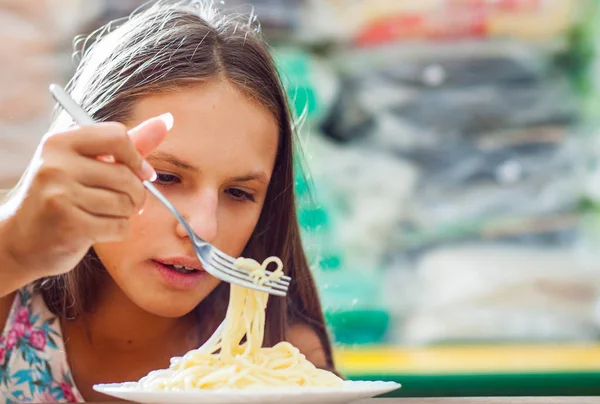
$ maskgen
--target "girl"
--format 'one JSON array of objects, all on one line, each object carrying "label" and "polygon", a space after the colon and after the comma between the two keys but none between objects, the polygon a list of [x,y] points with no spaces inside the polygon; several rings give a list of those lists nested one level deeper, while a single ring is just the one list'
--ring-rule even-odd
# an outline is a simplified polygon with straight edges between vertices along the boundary
[{"label": "girl", "polygon": [[[254,28],[199,1],[159,2],[135,13],[127,20],[99,31],[95,42],[85,51],[68,91],[99,124],[76,128],[68,115],[61,111],[42,142],[22,180],[2,207],[0,218],[0,323],[4,327],[0,341],[0,394],[8,401],[77,401],[106,399],[92,390],[92,384],[136,380],[153,370],[168,366],[169,360],[203,344],[225,316],[229,286],[204,272],[196,258],[189,238],[175,219],[155,198],[147,198],[140,179],[156,178],[155,182],[192,225],[197,234],[228,254],[263,260],[272,254],[280,257],[293,280],[287,298],[271,297],[267,310],[265,346],[286,340],[299,348],[316,366],[333,371],[332,353],[315,287],[300,240],[293,189],[293,130],[285,95],[272,60]],[[98,156],[113,155],[117,163],[107,163]]]}]

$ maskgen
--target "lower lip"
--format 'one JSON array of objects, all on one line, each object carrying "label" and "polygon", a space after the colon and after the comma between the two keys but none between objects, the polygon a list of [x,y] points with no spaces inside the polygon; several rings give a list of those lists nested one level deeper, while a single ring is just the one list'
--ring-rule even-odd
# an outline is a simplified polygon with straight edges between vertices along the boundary
[{"label": "lower lip", "polygon": [[195,288],[200,282],[206,273],[205,271],[198,271],[188,274],[184,274],[177,272],[162,264],[153,260],[151,262],[167,285],[177,289],[187,290]]}]

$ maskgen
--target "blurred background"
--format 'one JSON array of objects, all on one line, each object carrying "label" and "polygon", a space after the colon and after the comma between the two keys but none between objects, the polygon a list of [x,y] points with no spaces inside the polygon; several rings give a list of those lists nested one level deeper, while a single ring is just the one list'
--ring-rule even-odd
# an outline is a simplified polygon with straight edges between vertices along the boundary
[{"label": "blurred background", "polygon": [[[224,0],[218,6],[256,14],[274,53],[299,124],[298,133],[303,152],[297,159],[300,220],[336,350],[340,372],[351,378],[396,380],[404,385],[395,395],[413,396],[466,395],[541,395],[600,394],[600,170],[600,4],[592,0]],[[46,88],[51,81],[66,83],[75,67],[72,61],[73,36],[87,33],[113,18],[122,17],[144,2],[136,0],[0,0],[0,189],[14,186],[48,125],[52,104]]]}]

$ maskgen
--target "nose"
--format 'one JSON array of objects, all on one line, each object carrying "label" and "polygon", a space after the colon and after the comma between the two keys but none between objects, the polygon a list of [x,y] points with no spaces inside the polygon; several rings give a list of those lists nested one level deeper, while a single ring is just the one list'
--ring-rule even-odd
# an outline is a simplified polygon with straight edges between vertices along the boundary
[{"label": "nose", "polygon": [[[218,197],[217,193],[210,190],[199,191],[195,197],[187,197],[180,209],[181,213],[195,233],[204,240],[213,244],[217,236],[218,230],[217,212],[218,204]],[[177,221],[176,232],[179,237],[189,237],[184,227]]]}]

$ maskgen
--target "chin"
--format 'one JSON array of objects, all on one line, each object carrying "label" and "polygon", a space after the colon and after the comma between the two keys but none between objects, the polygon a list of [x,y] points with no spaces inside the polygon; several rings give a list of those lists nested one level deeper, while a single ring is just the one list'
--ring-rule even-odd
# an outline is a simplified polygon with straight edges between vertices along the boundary
[{"label": "chin", "polygon": [[[124,294],[127,300],[146,312],[159,317],[170,318],[176,318],[185,316],[195,309],[220,283],[218,279],[203,271],[189,275],[178,274],[169,269],[155,263],[138,266],[130,265],[128,271],[111,270],[113,266],[106,266],[116,288],[121,292],[116,294]],[[120,267],[127,267],[125,264]]]},{"label": "chin", "polygon": [[218,282],[203,290],[181,292],[183,291],[163,290],[153,291],[149,288],[145,288],[137,291],[137,296],[130,294],[130,299],[139,307],[147,312],[160,317],[171,318],[183,317],[191,312],[215,289],[218,284]]},{"label": "chin", "polygon": [[151,302],[145,302],[145,304],[138,304],[138,306],[148,313],[155,315],[159,317],[170,318],[176,318],[183,317],[193,311],[197,304],[190,304],[180,303],[172,301],[167,301],[155,300]]}]

